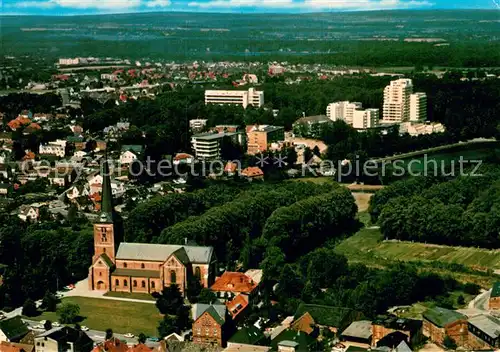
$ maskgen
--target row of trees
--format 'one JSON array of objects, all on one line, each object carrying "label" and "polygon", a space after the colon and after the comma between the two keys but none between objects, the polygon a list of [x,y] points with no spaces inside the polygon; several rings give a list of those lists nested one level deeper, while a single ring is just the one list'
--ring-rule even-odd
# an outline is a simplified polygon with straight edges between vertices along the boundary
[{"label": "row of trees", "polygon": [[246,192],[235,200],[210,209],[200,216],[189,218],[165,229],[159,238],[159,243],[184,243],[185,239],[193,240],[200,245],[209,245],[214,247],[218,259],[229,264],[237,258],[251,267],[259,263],[265,246],[259,238],[268,217],[278,208],[292,204],[297,201],[310,196],[328,192],[332,190],[332,185],[318,185],[311,183],[291,182],[282,184],[268,184],[257,190]]},{"label": "row of trees", "polygon": [[500,218],[496,210],[500,203],[500,183],[496,182],[498,175],[498,170],[486,174],[480,177],[459,177],[450,181],[443,178],[421,177],[397,182],[376,193],[372,199],[369,210],[373,221],[378,221],[386,238],[452,245],[473,246],[479,246],[487,248],[498,248],[500,244],[498,229],[500,225]]},{"label": "row of trees", "polygon": [[332,192],[310,197],[296,202],[289,206],[277,208],[266,221],[262,232],[262,236],[268,246],[276,246],[282,250],[287,260],[293,261],[329,240],[344,235],[352,224],[357,208],[353,198],[348,189],[339,187]]},{"label": "row of trees", "polygon": [[125,240],[129,242],[152,242],[153,238],[159,236],[164,228],[171,226],[178,222],[182,221],[191,216],[200,215],[210,208],[214,206],[220,205],[233,199],[242,191],[238,187],[221,184],[217,184],[194,192],[178,194],[171,194],[166,197],[157,197],[142,203],[129,212],[125,224]]}]

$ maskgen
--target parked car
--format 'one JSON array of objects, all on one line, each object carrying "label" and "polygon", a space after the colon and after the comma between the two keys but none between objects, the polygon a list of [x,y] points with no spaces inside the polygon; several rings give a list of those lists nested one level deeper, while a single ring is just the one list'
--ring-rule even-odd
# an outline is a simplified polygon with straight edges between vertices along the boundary
[{"label": "parked car", "polygon": [[83,331],[87,331],[90,329],[86,326],[81,326],[81,330]]},{"label": "parked car", "polygon": [[159,338],[155,337],[148,337],[147,340],[149,342],[158,342],[159,340]]},{"label": "parked car", "polygon": [[35,325],[33,328],[33,329],[40,330],[44,330],[44,325],[38,324],[39,325]]},{"label": "parked car", "polygon": [[41,326],[42,325],[45,325],[47,321],[45,320],[44,320],[40,321]]},{"label": "parked car", "polygon": [[55,322],[51,324],[53,325],[51,326],[55,327],[59,327],[62,325],[58,322]]},{"label": "parked car", "polygon": [[131,333],[128,333],[123,335],[127,338],[131,338],[135,337],[135,335]]}]

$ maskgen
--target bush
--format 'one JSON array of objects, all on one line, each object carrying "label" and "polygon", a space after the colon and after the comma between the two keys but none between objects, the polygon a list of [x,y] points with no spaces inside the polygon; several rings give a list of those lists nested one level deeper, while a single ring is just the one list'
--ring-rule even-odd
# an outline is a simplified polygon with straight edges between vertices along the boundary
[{"label": "bush", "polygon": [[80,307],[76,304],[70,303],[66,303],[57,309],[57,314],[59,315],[60,321],[61,323],[66,324],[70,324],[75,323],[78,317],[80,312]]},{"label": "bush", "polygon": [[22,309],[22,314],[28,317],[32,317],[38,315],[38,313],[35,302],[33,300],[29,299],[27,299],[24,303]]},{"label": "bush", "polygon": [[474,283],[466,283],[464,286],[464,292],[468,294],[475,295],[479,294],[480,292],[481,287],[478,285]]}]

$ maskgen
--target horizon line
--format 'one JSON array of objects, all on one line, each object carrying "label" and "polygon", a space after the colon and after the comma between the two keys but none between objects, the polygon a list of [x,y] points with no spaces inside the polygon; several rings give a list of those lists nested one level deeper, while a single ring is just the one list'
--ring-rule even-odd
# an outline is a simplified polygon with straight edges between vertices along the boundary
[{"label": "horizon line", "polygon": [[498,11],[498,9],[492,8],[444,8],[433,8],[391,9],[384,9],[362,10],[358,9],[350,10],[335,9],[324,11],[299,11],[281,12],[263,11],[247,12],[243,13],[236,10],[232,11],[200,11],[192,10],[192,11],[184,9],[180,10],[156,11],[142,11],[120,12],[90,13],[47,14],[41,13],[40,14],[20,13],[4,14],[0,14],[0,18],[3,17],[76,17],[120,15],[149,14],[194,14],[205,15],[224,14],[243,15],[247,16],[256,15],[277,15],[281,16],[292,15],[303,15],[326,14],[357,13],[391,12],[438,12],[449,11],[453,12],[468,11]]}]

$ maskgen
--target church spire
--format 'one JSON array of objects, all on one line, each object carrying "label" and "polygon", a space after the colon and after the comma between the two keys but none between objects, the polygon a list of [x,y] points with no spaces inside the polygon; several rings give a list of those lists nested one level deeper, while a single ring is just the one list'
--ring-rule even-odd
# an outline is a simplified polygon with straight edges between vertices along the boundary
[{"label": "church spire", "polygon": [[111,186],[109,162],[107,156],[107,152],[104,157],[104,160],[102,164],[102,169],[101,174],[103,178],[102,186],[101,203],[101,209],[100,222],[113,222],[113,203]]}]

